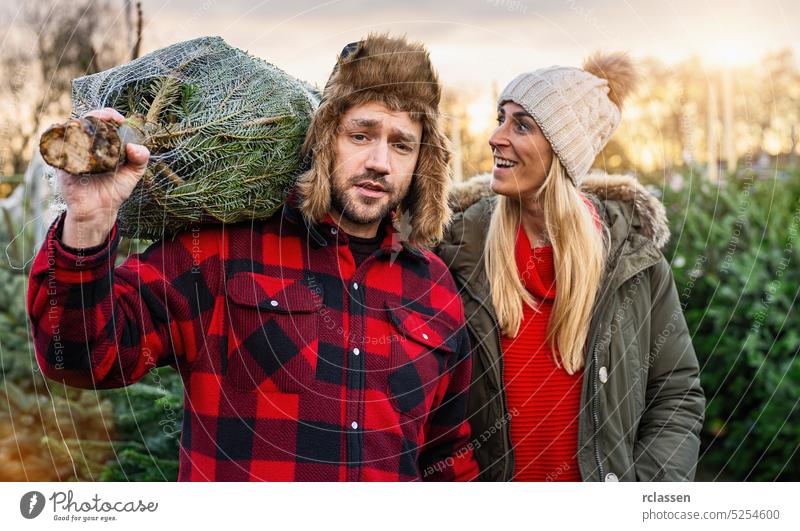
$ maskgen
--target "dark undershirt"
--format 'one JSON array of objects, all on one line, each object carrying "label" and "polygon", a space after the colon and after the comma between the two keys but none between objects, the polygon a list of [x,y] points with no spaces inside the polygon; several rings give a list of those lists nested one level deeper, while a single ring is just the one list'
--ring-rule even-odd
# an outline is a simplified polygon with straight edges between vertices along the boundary
[{"label": "dark undershirt", "polygon": [[367,258],[373,254],[376,250],[380,248],[384,236],[379,229],[377,236],[370,238],[362,238],[348,235],[348,241],[350,250],[354,258],[357,267]]}]

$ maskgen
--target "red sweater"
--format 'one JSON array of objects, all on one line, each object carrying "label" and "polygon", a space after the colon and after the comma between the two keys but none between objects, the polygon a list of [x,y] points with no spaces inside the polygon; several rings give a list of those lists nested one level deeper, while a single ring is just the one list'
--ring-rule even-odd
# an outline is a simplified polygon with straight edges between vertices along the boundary
[{"label": "red sweater", "polygon": [[582,370],[572,376],[554,363],[552,349],[546,344],[546,333],[556,292],[552,246],[532,248],[521,225],[518,231],[515,258],[523,283],[537,303],[538,312],[525,305],[519,332],[513,339],[503,335],[501,339],[504,363],[504,381],[509,411],[516,411],[510,427],[515,456],[514,479],[518,481],[581,481],[577,460],[577,437],[582,375]]}]

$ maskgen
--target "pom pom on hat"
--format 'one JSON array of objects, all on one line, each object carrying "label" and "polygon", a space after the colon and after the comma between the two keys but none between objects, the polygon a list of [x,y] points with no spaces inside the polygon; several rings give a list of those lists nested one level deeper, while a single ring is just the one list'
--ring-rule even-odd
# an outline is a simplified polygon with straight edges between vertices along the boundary
[{"label": "pom pom on hat", "polygon": [[620,110],[625,99],[632,91],[638,79],[638,74],[627,53],[622,52],[606,53],[598,52],[589,57],[584,63],[583,70],[599,78],[604,79],[608,82],[609,90],[608,97]]}]

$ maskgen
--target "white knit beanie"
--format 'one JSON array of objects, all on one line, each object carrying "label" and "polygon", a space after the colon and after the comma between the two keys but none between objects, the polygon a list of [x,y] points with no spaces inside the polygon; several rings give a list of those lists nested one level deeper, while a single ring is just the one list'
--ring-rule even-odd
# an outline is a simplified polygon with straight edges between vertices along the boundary
[{"label": "white knit beanie", "polygon": [[498,105],[511,101],[520,105],[531,115],[547,139],[574,184],[578,187],[594,161],[620,123],[622,101],[632,88],[636,77],[633,65],[625,53],[596,55],[587,60],[582,69],[568,67],[554,66],[519,75],[507,85],[498,98]]}]

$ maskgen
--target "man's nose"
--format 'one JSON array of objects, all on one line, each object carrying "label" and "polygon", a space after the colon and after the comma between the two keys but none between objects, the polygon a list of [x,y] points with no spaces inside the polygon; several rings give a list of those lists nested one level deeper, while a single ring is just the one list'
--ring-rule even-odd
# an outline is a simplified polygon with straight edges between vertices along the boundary
[{"label": "man's nose", "polygon": [[389,146],[387,141],[380,141],[382,142],[377,142],[371,150],[366,163],[366,169],[385,175],[391,172],[389,156]]}]

